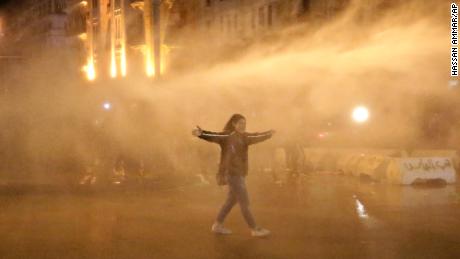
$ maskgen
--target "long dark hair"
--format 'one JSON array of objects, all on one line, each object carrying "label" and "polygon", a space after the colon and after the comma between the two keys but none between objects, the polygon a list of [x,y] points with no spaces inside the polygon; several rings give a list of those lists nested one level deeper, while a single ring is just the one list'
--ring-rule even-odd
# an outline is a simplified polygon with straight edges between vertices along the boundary
[{"label": "long dark hair", "polygon": [[239,114],[233,114],[226,124],[223,131],[226,132],[231,132],[235,130],[234,124],[240,120],[246,118],[243,115]]}]

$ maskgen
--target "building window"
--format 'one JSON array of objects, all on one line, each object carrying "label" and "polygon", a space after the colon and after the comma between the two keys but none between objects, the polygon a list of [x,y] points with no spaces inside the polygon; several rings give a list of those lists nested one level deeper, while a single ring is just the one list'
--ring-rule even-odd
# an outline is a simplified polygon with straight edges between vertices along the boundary
[{"label": "building window", "polygon": [[273,24],[273,7],[274,6],[270,5],[268,7],[268,12],[267,23],[268,27],[271,27]]},{"label": "building window", "polygon": [[63,12],[61,11],[65,10],[66,5],[65,2],[66,1],[64,1],[60,0],[62,1],[57,1],[58,8],[56,9],[60,12]]},{"label": "building window", "polygon": [[47,13],[51,13],[51,2],[50,1],[46,1],[45,4],[45,12]]},{"label": "building window", "polygon": [[121,21],[120,16],[117,16],[115,19],[115,28],[116,39],[121,39]]},{"label": "building window", "polygon": [[118,18],[116,21],[116,37],[117,39],[121,39],[120,21]]},{"label": "building window", "polygon": [[227,20],[227,32],[231,32],[232,30],[232,23],[231,19],[232,20],[230,15],[228,15]]},{"label": "building window", "polygon": [[99,32],[99,28],[97,24],[93,24],[92,27],[93,25],[92,31],[93,29],[93,36],[96,40],[98,38]]},{"label": "building window", "polygon": [[265,24],[265,9],[264,7],[260,7],[258,11],[259,13],[259,26],[263,27]]},{"label": "building window", "polygon": [[206,0],[206,6],[209,7],[212,5],[212,0]]},{"label": "building window", "polygon": [[256,9],[252,9],[251,12],[251,26],[254,31],[256,28]]},{"label": "building window", "polygon": [[308,0],[303,0],[302,4],[303,10],[303,12],[307,12],[310,11],[310,2],[312,1]]},{"label": "building window", "polygon": [[221,32],[224,32],[224,17],[222,16],[220,16],[220,26]]},{"label": "building window", "polygon": [[115,9],[117,9],[121,8],[121,0],[115,0],[115,6],[114,4]]},{"label": "building window", "polygon": [[39,15],[41,16],[45,14],[46,13],[44,9],[44,7],[45,6],[41,5],[39,7]]}]

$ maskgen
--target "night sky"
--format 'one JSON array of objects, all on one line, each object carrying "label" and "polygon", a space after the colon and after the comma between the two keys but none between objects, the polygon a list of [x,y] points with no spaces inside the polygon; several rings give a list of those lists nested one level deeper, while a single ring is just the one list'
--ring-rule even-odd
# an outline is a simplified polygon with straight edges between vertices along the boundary
[{"label": "night sky", "polygon": [[6,3],[12,0],[0,0],[0,6],[2,6]]},{"label": "night sky", "polygon": [[22,2],[22,0],[0,0],[0,7],[4,7],[7,3],[20,2]]}]

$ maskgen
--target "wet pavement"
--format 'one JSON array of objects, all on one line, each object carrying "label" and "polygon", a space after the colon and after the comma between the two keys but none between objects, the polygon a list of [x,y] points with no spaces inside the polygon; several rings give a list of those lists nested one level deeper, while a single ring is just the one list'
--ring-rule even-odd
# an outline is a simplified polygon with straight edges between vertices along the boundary
[{"label": "wet pavement", "polygon": [[305,175],[296,185],[280,186],[269,182],[267,177],[249,176],[248,186],[251,197],[251,206],[258,224],[271,230],[273,235],[265,239],[252,239],[237,206],[229,215],[225,225],[235,232],[229,236],[215,236],[209,231],[215,216],[225,198],[225,190],[214,185],[195,185],[179,188],[157,189],[153,185],[146,188],[129,188],[102,192],[92,191],[64,192],[2,192],[0,196],[0,258],[265,258],[460,258],[460,185],[428,185],[403,187],[371,182],[351,177],[327,174]]}]

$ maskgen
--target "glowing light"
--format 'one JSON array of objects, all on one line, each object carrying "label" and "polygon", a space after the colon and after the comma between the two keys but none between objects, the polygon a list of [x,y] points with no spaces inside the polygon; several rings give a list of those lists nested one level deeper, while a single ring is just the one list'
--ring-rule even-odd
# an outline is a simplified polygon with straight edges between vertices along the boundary
[{"label": "glowing light", "polygon": [[124,46],[123,47],[121,53],[121,58],[120,63],[121,61],[121,76],[124,77],[126,76],[127,72],[127,67],[126,54],[126,50]]},{"label": "glowing light", "polygon": [[103,104],[103,108],[106,110],[111,110],[112,106],[110,102],[106,102],[104,103]]},{"label": "glowing light", "polygon": [[[142,51],[145,57],[145,69],[147,77],[151,77],[155,76],[156,71],[155,70],[155,66],[154,59],[152,54],[152,50],[148,46],[144,45],[142,49]],[[162,45],[161,60],[161,66],[160,70],[161,74],[164,74],[166,66],[166,59],[167,55],[170,50],[169,49],[166,45]]]},{"label": "glowing light", "polygon": [[318,137],[322,139],[328,136],[330,134],[327,132],[321,132],[323,133],[319,133],[318,136]]},{"label": "glowing light", "polygon": [[82,33],[78,35],[78,38],[83,41],[87,40],[87,33]]},{"label": "glowing light", "polygon": [[367,108],[363,106],[358,106],[360,107],[357,107],[353,110],[352,117],[355,122],[362,123],[366,122],[369,118],[369,112]]},{"label": "glowing light", "polygon": [[354,196],[356,204],[356,209],[357,213],[360,218],[365,219],[369,217],[366,211],[364,205],[355,197],[357,196]]},{"label": "glowing light", "polygon": [[146,73],[148,77],[152,77],[155,76],[155,72],[154,65],[152,63],[151,59],[149,59],[147,60],[146,69]]},{"label": "glowing light", "polygon": [[88,64],[88,68],[87,75],[88,80],[92,81],[95,80],[96,77],[95,72],[94,64],[91,62],[92,63]]},{"label": "glowing light", "polygon": [[89,4],[88,3],[87,1],[81,1],[80,4],[85,7]]},{"label": "glowing light", "polygon": [[144,52],[146,63],[146,73],[148,77],[152,77],[155,75],[155,71],[152,57],[151,53],[151,49],[149,47],[145,46],[144,47],[143,52]]},{"label": "glowing light", "polygon": [[86,76],[89,81],[91,81],[95,80],[96,76],[95,68],[94,63],[92,58],[90,57],[88,60],[87,64],[84,66],[82,70],[86,73]]},{"label": "glowing light", "polygon": [[147,61],[146,73],[148,77],[152,77],[155,76],[155,70],[153,64],[150,62],[152,61],[148,62]]}]

